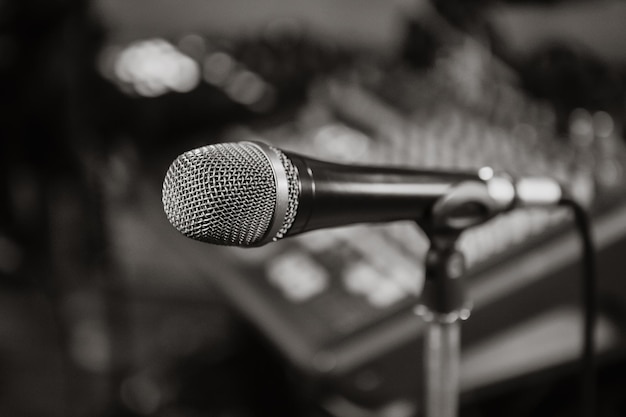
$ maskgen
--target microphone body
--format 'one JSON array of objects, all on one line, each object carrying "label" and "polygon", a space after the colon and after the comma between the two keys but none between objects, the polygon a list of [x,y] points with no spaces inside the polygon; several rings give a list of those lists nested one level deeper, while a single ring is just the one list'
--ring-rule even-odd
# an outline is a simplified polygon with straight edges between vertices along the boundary
[{"label": "microphone body", "polygon": [[288,235],[292,235],[322,228],[335,227],[358,223],[375,223],[402,220],[417,220],[424,217],[426,212],[436,201],[449,192],[454,185],[466,181],[482,183],[476,172],[444,172],[415,170],[400,168],[346,165],[316,160],[296,154],[285,152],[298,169],[300,186],[299,203],[300,207]]},{"label": "microphone body", "polygon": [[[376,223],[403,220],[414,220],[421,224],[456,231],[460,231],[485,221],[497,214],[525,202],[524,197],[534,205],[556,204],[561,198],[561,187],[552,179],[542,179],[524,183],[524,193],[518,193],[514,182],[505,176],[496,176],[491,169],[474,171],[432,171],[401,168],[345,165],[317,160],[294,153],[286,152],[260,142],[238,142],[206,146],[183,153],[171,164],[163,184],[163,203],[165,212],[172,225],[187,237],[214,244],[234,246],[258,246],[286,237],[317,229],[361,223]],[[538,196],[531,191],[538,187],[544,191]]]}]

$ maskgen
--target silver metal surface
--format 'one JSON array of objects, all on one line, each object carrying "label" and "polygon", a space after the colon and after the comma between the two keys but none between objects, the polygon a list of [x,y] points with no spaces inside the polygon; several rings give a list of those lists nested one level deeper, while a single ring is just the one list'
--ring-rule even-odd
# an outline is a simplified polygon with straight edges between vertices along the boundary
[{"label": "silver metal surface", "polygon": [[[272,169],[274,176],[274,180],[276,185],[274,215],[273,215],[267,232],[258,244],[263,244],[277,239],[276,237],[283,227],[283,222],[286,217],[289,203],[289,187],[286,169],[281,158],[282,153],[279,150],[261,142],[242,142],[242,144],[250,145],[258,147],[265,156]],[[283,159],[288,161],[288,158],[284,157]]]},{"label": "silver metal surface", "polygon": [[288,187],[287,194],[287,204],[285,216],[280,229],[272,239],[273,240],[277,240],[283,238],[293,224],[298,210],[300,190],[300,182],[297,169],[290,159],[282,152],[277,149],[273,148],[278,154],[281,162],[286,174]]},{"label": "silver metal surface", "polygon": [[248,142],[238,142],[206,146],[186,152],[178,157],[170,166],[163,184],[163,205],[167,217],[174,227],[187,237],[214,244],[234,246],[256,246],[281,237],[287,232],[296,215],[299,186],[297,171],[286,156],[281,151],[263,144]]},{"label": "silver metal surface", "polygon": [[425,369],[425,417],[457,417],[459,406],[460,354],[460,322],[456,321],[449,323],[445,323],[437,321],[433,321],[428,324],[425,335],[424,365]]}]

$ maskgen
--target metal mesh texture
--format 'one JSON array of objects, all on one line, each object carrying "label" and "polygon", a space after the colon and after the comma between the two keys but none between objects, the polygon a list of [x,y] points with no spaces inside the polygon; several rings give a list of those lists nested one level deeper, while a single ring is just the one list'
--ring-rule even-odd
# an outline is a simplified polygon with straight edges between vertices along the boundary
[{"label": "metal mesh texture", "polygon": [[[271,227],[277,196],[277,189],[272,166],[262,150],[250,143],[241,142],[211,145],[189,151],[179,156],[171,165],[166,175],[163,185],[163,204],[166,215],[173,226],[186,236],[197,240],[214,244],[233,246],[253,246],[259,243]],[[281,228],[273,240],[281,238],[290,228],[296,213],[299,189],[297,171],[286,156],[277,149],[271,149],[278,154],[287,174],[289,185],[289,207]]]}]

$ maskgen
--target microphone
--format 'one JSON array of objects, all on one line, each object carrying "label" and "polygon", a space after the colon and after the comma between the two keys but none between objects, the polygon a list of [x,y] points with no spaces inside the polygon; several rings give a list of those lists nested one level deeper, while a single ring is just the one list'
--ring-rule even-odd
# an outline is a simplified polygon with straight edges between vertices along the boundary
[{"label": "microphone", "polygon": [[436,224],[452,230],[463,230],[519,205],[552,205],[560,202],[562,195],[560,184],[549,178],[527,178],[515,182],[506,176],[496,176],[488,166],[476,171],[428,171],[403,168],[347,165],[317,160],[276,148],[261,142],[246,141],[205,146],[183,153],[170,166],[163,183],[162,200],[167,218],[176,229],[189,238],[218,245],[253,247],[312,230],[361,223],[375,223],[414,219],[421,224]]}]

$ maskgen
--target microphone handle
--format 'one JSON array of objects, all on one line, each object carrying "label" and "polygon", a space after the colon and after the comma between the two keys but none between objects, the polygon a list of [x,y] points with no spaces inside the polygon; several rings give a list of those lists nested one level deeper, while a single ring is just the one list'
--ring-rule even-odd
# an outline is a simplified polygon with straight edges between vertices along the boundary
[{"label": "microphone handle", "polygon": [[484,184],[476,172],[446,172],[415,170],[401,168],[345,165],[312,159],[301,155],[285,152],[287,156],[298,169],[300,184],[300,193],[298,211],[293,224],[287,235],[293,235],[322,228],[341,226],[358,223],[372,223],[402,220],[417,220],[423,218],[429,209],[456,184],[468,181]]}]

